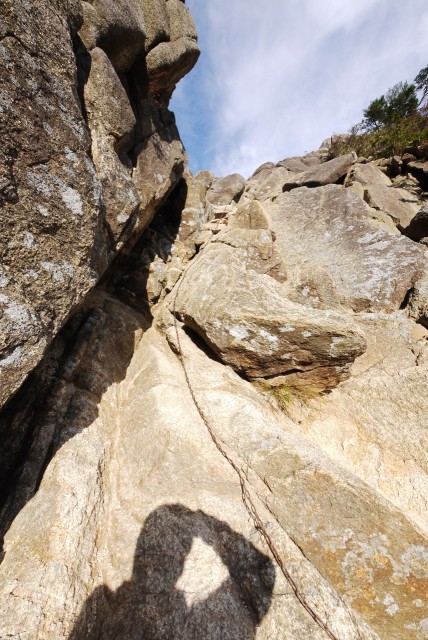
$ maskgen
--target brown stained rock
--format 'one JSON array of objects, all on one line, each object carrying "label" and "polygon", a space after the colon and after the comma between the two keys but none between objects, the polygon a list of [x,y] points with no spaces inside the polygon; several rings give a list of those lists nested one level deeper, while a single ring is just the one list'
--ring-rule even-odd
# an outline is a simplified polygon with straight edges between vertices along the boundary
[{"label": "brown stained rock", "polygon": [[214,178],[208,191],[206,196],[209,203],[215,205],[228,205],[234,202],[238,201],[244,189],[246,183],[244,178],[240,174],[236,173],[222,178]]},{"label": "brown stained rock", "polygon": [[146,58],[149,81],[150,95],[154,97],[161,106],[167,105],[174,89],[179,80],[191,70],[195,64],[200,54],[200,51],[195,40],[187,37],[182,37],[172,42],[161,42],[148,53]]},{"label": "brown stained rock", "polygon": [[347,188],[337,185],[328,185],[315,189],[302,188],[282,195],[273,203],[265,202],[266,211],[271,221],[271,228],[276,236],[276,244],[288,274],[287,294],[300,303],[315,306],[337,308],[342,307],[356,311],[393,311],[399,309],[409,291],[424,271],[426,262],[425,249],[400,235],[392,235],[373,226],[367,205]]},{"label": "brown stained rock", "polygon": [[310,169],[296,175],[285,183],[283,187],[283,191],[289,191],[300,186],[315,187],[335,183],[341,178],[346,175],[350,168],[355,163],[356,157],[353,153],[341,156],[320,164],[316,164]]},{"label": "brown stained rock", "polygon": [[146,35],[143,8],[141,0],[89,0],[87,4],[92,5],[92,9],[84,5],[84,14],[85,20],[80,35],[85,45],[89,50],[96,46],[103,49],[110,59],[115,69],[119,72],[125,72],[129,70],[144,49]]},{"label": "brown stained rock", "polygon": [[94,48],[91,53],[92,64],[88,80],[85,86],[85,104],[92,141],[92,157],[103,188],[103,196],[105,207],[105,215],[114,239],[118,240],[127,222],[136,212],[140,203],[140,198],[136,187],[132,179],[132,164],[127,152],[131,147],[133,142],[132,138],[136,123],[136,119],[129,102],[127,94],[107,56],[100,48]]},{"label": "brown stained rock", "polygon": [[[77,92],[76,63],[67,22],[61,12],[52,3],[42,0],[36,3],[23,0],[12,2],[8,0],[1,5],[0,81],[1,95],[0,125],[2,144],[0,152],[0,210],[2,234],[1,287],[3,314],[0,319],[2,346],[0,357],[1,379],[0,404],[4,403],[17,388],[42,356],[47,344],[82,298],[95,283],[106,266],[110,250],[101,215],[101,186],[91,161],[90,138],[85,125]],[[74,4],[68,3],[68,18],[76,25],[79,21],[79,12],[73,13]]]},{"label": "brown stained rock", "polygon": [[105,19],[102,18],[93,4],[88,1],[82,0],[83,23],[80,27],[79,36],[82,40],[85,46],[89,51],[96,47],[102,36],[103,30],[105,33],[108,29],[108,25]]},{"label": "brown stained rock", "polygon": [[[249,268],[249,260],[241,258],[242,244],[238,250],[233,248],[233,235],[241,239],[247,235],[269,233],[242,230],[239,236],[234,229],[229,247],[224,244],[221,235],[202,252],[196,268],[192,269],[192,277],[181,282],[176,298],[169,305],[188,327],[196,331],[223,361],[250,378],[273,376],[297,370],[303,372],[311,370],[313,379],[324,389],[333,386],[348,375],[349,366],[365,349],[364,339],[352,322],[336,314],[307,308],[293,303],[284,298],[280,285],[268,276],[259,274]],[[318,368],[329,367],[334,374],[326,377],[324,372],[318,377]]]}]

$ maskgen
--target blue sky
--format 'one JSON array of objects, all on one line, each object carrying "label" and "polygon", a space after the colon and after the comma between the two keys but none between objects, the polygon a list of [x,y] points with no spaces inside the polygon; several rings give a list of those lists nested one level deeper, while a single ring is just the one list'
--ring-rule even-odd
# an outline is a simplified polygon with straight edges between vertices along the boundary
[{"label": "blue sky", "polygon": [[202,54],[194,70],[179,83],[169,107],[175,112],[180,134],[190,157],[191,170],[211,169],[217,176],[238,172],[248,177],[260,164],[311,151],[333,133],[345,132],[362,118],[362,111],[370,102],[400,80],[412,81],[419,70],[428,64],[428,0],[187,0],[186,4],[196,21]]}]

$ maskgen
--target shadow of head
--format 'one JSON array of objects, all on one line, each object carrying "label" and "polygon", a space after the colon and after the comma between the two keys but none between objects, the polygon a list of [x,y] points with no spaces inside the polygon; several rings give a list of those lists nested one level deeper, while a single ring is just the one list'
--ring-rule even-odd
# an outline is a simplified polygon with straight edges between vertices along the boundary
[{"label": "shadow of head", "polygon": [[161,506],[149,515],[140,534],[136,548],[132,578],[115,592],[101,586],[89,599],[69,640],[97,639],[136,640],[168,640],[177,639],[198,640],[205,638],[212,640],[248,640],[255,637],[255,631],[270,607],[275,579],[275,571],[271,560],[245,538],[231,529],[229,525],[200,511],[193,511],[179,504]]}]

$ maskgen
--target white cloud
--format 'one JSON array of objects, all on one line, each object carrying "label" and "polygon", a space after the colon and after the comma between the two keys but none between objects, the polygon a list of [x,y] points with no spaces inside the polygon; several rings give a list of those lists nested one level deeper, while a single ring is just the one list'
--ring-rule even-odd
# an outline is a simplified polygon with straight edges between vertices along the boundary
[{"label": "white cloud", "polygon": [[412,80],[417,71],[428,63],[428,3],[424,0],[286,0],[196,0],[188,0],[187,4],[196,19],[202,52],[201,60],[196,69],[179,87],[173,103],[180,131],[196,168],[210,168],[220,175],[238,171],[247,177],[261,163],[303,153],[317,147],[324,138],[335,132],[345,131],[361,119],[363,107],[399,80]]}]

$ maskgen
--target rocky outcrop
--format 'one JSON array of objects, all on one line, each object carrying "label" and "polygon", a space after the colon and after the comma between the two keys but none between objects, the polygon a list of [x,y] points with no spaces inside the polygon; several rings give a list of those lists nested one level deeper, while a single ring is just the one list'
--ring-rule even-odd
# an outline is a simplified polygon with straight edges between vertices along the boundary
[{"label": "rocky outcrop", "polygon": [[[198,52],[192,20],[182,2],[171,0],[155,3],[124,0],[120,3],[103,0],[90,2],[7,1],[1,5],[1,84],[0,121],[2,138],[0,188],[3,237],[0,282],[1,331],[0,366],[2,377],[0,404],[4,404],[40,360],[53,337],[103,273],[121,247],[136,240],[183,173],[186,158],[173,117],[165,108],[174,85],[195,63]],[[150,17],[164,15],[163,27],[158,27],[148,54],[146,50],[146,23],[152,28]]]},{"label": "rocky outcrop", "polygon": [[346,175],[356,159],[355,154],[350,154],[341,156],[315,166],[312,168],[296,175],[285,183],[283,187],[283,191],[289,191],[297,187],[307,186],[308,187],[315,187],[335,183]]},{"label": "rocky outcrop", "polygon": [[[245,231],[239,235],[233,230],[219,233],[192,267],[192,278],[187,278],[173,299],[170,308],[188,326],[200,335],[223,361],[250,378],[272,377],[292,372],[301,371],[310,375],[306,376],[308,383],[323,390],[334,386],[346,376],[350,365],[365,349],[365,341],[356,328],[337,314],[305,308],[286,299],[280,285],[269,274],[270,269],[259,268],[259,262],[266,262],[262,252],[267,250],[269,259],[273,252],[271,233],[264,231]],[[261,260],[253,259],[256,251],[262,256]]]},{"label": "rocky outcrop", "polygon": [[212,639],[427,640],[428,466],[425,418],[428,411],[428,278],[424,229],[423,184],[407,174],[403,158],[382,164],[357,160],[353,154],[333,159],[328,141],[316,152],[263,165],[247,180],[238,174],[219,178],[207,171],[194,176],[184,168],[186,158],[172,116],[165,107],[175,82],[197,57],[194,23],[181,0],[108,1],[39,3],[3,2],[0,53],[5,62],[0,107],[6,135],[0,187],[6,246],[0,272],[2,400],[9,400],[0,412],[0,531],[2,542],[0,581],[0,639],[52,640],[155,638]]},{"label": "rocky outcrop", "polygon": [[373,224],[369,210],[365,203],[348,189],[338,185],[329,185],[316,189],[300,188],[284,194],[265,207],[272,221],[272,229],[276,235],[276,244],[289,274],[288,283],[289,295],[298,302],[320,307],[349,308],[355,311],[391,311],[399,309],[407,294],[421,275],[425,267],[425,253],[424,249],[400,235],[396,236],[378,228]]}]

